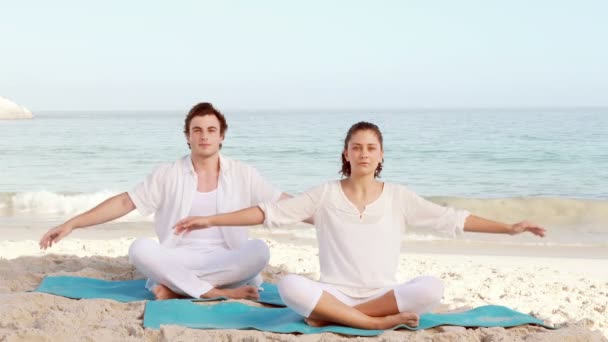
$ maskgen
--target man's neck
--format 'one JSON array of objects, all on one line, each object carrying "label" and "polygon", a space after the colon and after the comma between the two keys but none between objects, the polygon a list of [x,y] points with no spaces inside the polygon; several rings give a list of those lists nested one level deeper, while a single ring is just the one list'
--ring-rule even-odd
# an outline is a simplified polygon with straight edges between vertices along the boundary
[{"label": "man's neck", "polygon": [[211,174],[219,172],[220,167],[219,158],[219,153],[217,153],[208,157],[204,157],[193,155],[191,155],[191,158],[194,170],[198,175],[207,174]]}]

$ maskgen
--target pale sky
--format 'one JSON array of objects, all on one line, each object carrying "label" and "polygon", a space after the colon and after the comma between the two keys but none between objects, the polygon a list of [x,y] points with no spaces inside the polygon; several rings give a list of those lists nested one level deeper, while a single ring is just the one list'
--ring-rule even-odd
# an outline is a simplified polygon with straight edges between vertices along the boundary
[{"label": "pale sky", "polygon": [[85,110],[186,109],[198,101],[210,101],[222,108],[247,109],[382,109],[470,107],[606,107],[608,101],[608,1],[549,1],[543,0],[463,1],[215,1],[0,1],[0,94],[33,110]]}]

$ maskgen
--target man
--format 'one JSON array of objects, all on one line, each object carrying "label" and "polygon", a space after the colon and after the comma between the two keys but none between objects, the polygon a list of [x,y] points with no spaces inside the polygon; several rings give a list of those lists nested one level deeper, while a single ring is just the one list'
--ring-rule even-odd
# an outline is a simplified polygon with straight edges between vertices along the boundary
[{"label": "man", "polygon": [[228,127],[224,116],[209,103],[199,103],[192,108],[185,119],[184,132],[191,153],[173,163],[162,165],[131,191],[109,198],[94,208],[69,220],[47,232],[40,241],[40,248],[45,249],[58,242],[77,228],[83,228],[107,222],[123,216],[137,208],[142,215],[155,214],[155,229],[159,242],[149,239],[136,239],[129,248],[129,261],[149,278],[146,287],[154,293],[157,299],[167,299],[185,296],[197,298],[211,298],[221,296],[237,299],[259,299],[258,288],[262,281],[259,273],[269,261],[269,249],[262,240],[249,240],[247,229],[235,227],[215,228],[181,236],[173,234],[173,225],[186,216],[205,216],[238,210],[267,201],[275,201],[289,196],[277,190],[252,167],[222,156],[220,150]]}]

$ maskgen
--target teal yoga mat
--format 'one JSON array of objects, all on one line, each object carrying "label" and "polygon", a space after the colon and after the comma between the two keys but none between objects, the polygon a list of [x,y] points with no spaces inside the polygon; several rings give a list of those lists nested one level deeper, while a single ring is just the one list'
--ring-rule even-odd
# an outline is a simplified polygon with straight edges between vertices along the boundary
[{"label": "teal yoga mat", "polygon": [[[147,302],[144,314],[144,328],[159,329],[161,325],[177,325],[191,328],[208,329],[252,329],[280,333],[298,333],[307,334],[329,332],[347,335],[366,336],[375,336],[381,334],[383,330],[368,330],[351,328],[340,326],[329,326],[318,328],[308,326],[299,315],[289,308],[273,308],[255,307],[236,302],[225,302],[212,305],[203,305],[181,300],[167,300]],[[421,316],[419,327],[414,328],[402,325],[393,329],[403,328],[410,330],[417,330],[426,329],[442,325],[449,325],[469,327],[510,327],[525,324],[537,324],[551,329],[540,320],[533,317],[502,306],[489,305],[476,308],[465,312],[438,314],[425,314]]]},{"label": "teal yoga mat", "polygon": [[[67,276],[46,276],[35,291],[47,293],[75,299],[110,299],[122,302],[126,302],[146,300],[154,300],[154,295],[149,291],[145,287],[146,280],[142,279],[138,280],[112,281],[90,278]],[[258,302],[280,306],[286,306],[280,298],[276,285],[268,283],[263,283],[261,287],[265,290],[260,292],[260,298]],[[190,299],[196,301],[206,301],[228,299],[221,297],[210,299]]]}]

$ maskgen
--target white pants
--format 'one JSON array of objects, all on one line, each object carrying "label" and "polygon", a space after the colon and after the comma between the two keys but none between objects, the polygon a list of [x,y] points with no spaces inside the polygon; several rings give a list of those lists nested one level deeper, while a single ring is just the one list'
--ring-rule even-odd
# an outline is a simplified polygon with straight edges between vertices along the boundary
[{"label": "white pants", "polygon": [[269,261],[269,248],[262,240],[249,240],[237,249],[231,250],[219,247],[211,250],[207,248],[198,249],[194,246],[183,246],[171,247],[163,246],[153,239],[141,238],[134,241],[129,249],[129,262],[150,279],[148,283],[154,283],[148,289],[157,284],[165,285],[174,292],[196,298],[216,287],[235,287],[244,285],[252,281],[259,274]]},{"label": "white pants", "polygon": [[323,292],[324,291],[332,295],[345,304],[352,307],[380,297],[393,289],[399,312],[410,312],[421,314],[430,311],[439,304],[443,294],[444,288],[440,279],[430,276],[421,276],[404,283],[391,287],[384,288],[376,294],[368,297],[360,298],[352,297],[345,294],[331,284],[317,282],[298,275],[287,275],[278,282],[278,289],[281,299],[293,310],[304,317],[308,317],[316,306]]}]

